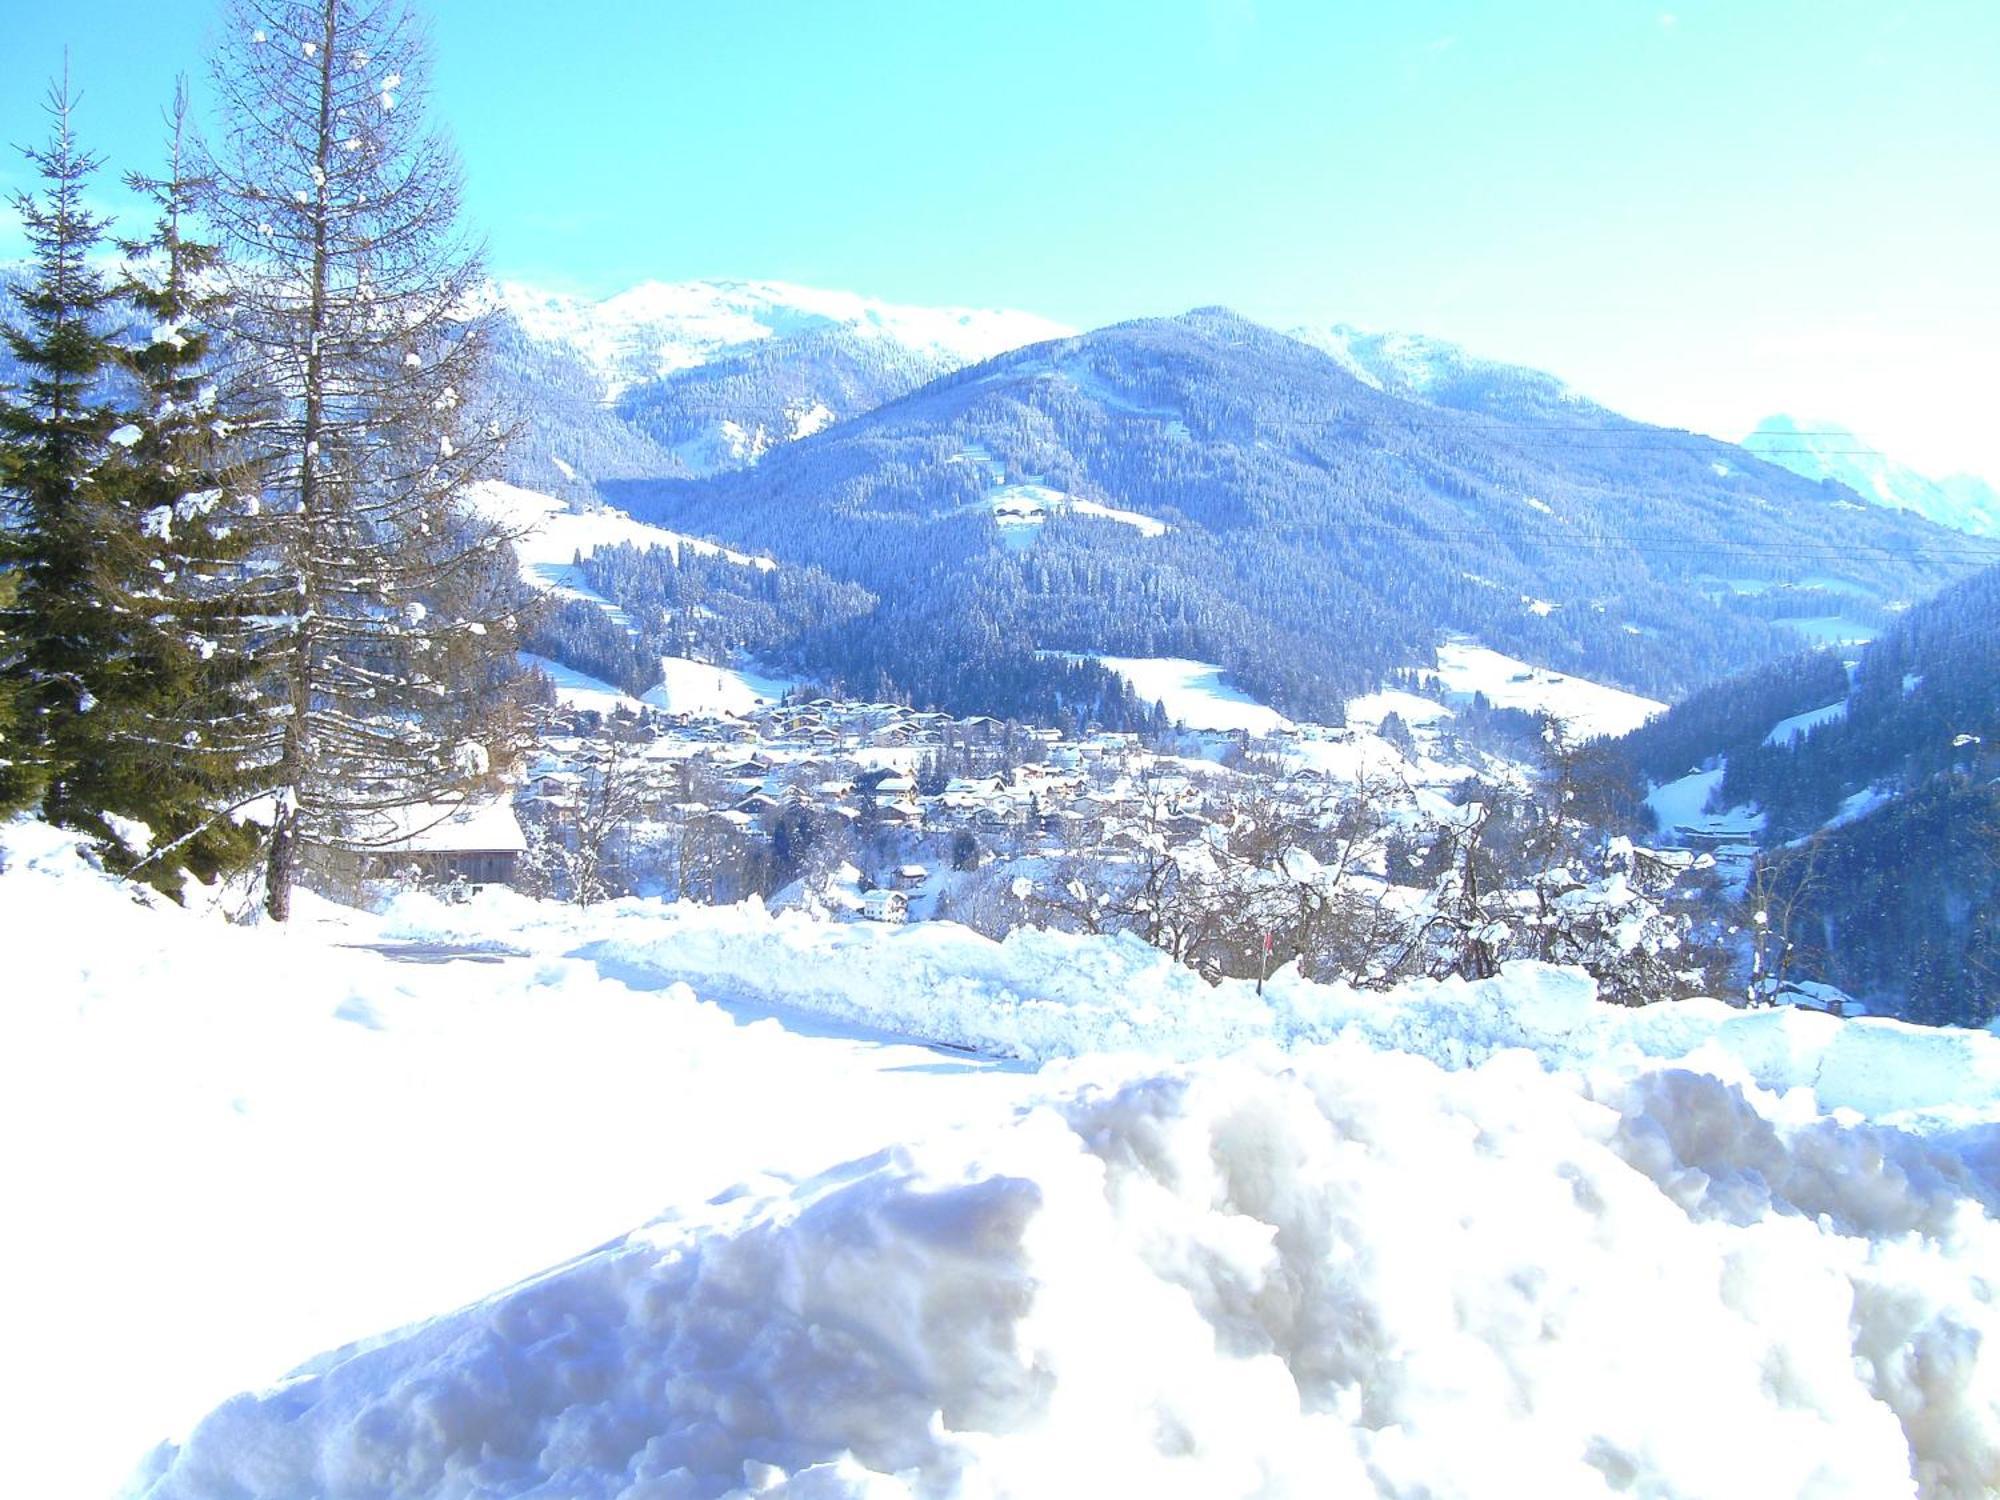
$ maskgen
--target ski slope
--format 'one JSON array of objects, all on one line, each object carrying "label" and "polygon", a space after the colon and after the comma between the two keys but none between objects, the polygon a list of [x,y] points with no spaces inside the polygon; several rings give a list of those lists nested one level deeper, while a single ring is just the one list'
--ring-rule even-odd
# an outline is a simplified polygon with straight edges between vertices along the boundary
[{"label": "ski slope", "polygon": [[522,664],[548,676],[555,688],[558,703],[565,708],[584,709],[606,714],[622,709],[631,713],[645,706],[640,700],[601,680],[549,658],[523,652],[518,654]]}]

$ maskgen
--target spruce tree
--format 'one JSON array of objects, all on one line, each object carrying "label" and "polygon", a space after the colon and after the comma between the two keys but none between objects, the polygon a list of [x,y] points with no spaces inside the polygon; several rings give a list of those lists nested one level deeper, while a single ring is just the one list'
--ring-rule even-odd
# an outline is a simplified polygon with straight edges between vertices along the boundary
[{"label": "spruce tree", "polygon": [[282,921],[301,859],[318,850],[378,847],[473,788],[513,749],[507,685],[525,599],[501,528],[470,513],[465,492],[495,458],[500,432],[476,413],[484,327],[472,313],[484,284],[477,252],[458,229],[459,169],[448,144],[424,125],[429,44],[403,0],[236,0],[214,68],[225,129],[207,165],[204,206],[228,250],[236,342],[271,405],[249,434],[261,462],[277,598],[268,612],[280,632],[270,668],[279,693],[267,723],[276,813],[267,863],[269,913]]},{"label": "spruce tree", "polygon": [[110,573],[130,590],[117,604],[128,614],[131,653],[145,684],[121,733],[90,771],[96,797],[147,824],[153,844],[131,871],[173,894],[185,868],[204,880],[252,858],[257,840],[232,814],[261,787],[262,723],[253,698],[255,615],[262,603],[249,552],[257,533],[252,476],[228,456],[232,425],[244,411],[230,395],[213,346],[227,312],[216,249],[189,233],[198,182],[189,170],[186,90],[181,85],[170,112],[166,175],[127,174],[127,187],[153,204],[157,217],[148,238],[120,242],[128,261],[122,291],[138,326],[120,361],[136,399],[100,482],[111,502]]},{"label": "spruce tree", "polygon": [[100,161],[79,146],[72,126],[73,101],[66,76],[49,90],[50,140],[24,152],[40,179],[40,190],[12,196],[32,251],[27,282],[17,290],[20,324],[0,330],[23,372],[22,388],[0,408],[0,557],[13,577],[12,598],[0,604],[0,694],[8,700],[15,724],[0,752],[0,811],[39,805],[52,822],[88,830],[108,842],[116,836],[77,773],[96,761],[137,684],[124,637],[127,619],[107,602],[107,502],[96,481],[119,418],[105,398],[106,377],[117,352],[105,329],[117,297],[92,259],[102,246],[107,221],[85,207],[85,191]]}]

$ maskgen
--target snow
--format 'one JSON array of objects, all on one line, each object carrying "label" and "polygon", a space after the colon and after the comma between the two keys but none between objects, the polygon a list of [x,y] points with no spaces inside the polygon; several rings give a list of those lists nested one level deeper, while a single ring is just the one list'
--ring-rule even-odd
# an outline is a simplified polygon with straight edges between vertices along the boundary
[{"label": "snow", "polygon": [[1377,731],[1390,713],[1395,713],[1409,726],[1430,725],[1453,716],[1450,709],[1430,699],[1400,690],[1384,690],[1350,699],[1345,705],[1345,714],[1348,725]]},{"label": "snow", "polygon": [[1845,798],[1833,816],[1822,826],[1828,830],[1839,828],[1860,820],[1895,799],[1893,790],[1871,786],[1862,789]]},{"label": "snow", "polygon": [[661,658],[662,683],[645,693],[644,703],[669,712],[744,717],[761,705],[775,704],[794,684],[789,680],[757,674],[749,670],[715,665],[683,657]]},{"label": "snow", "polygon": [[[998,944],[951,925],[826,924],[760,910],[613,902],[585,913],[492,890],[461,906],[407,894],[373,918],[306,897],[289,932],[141,903],[39,824],[0,829],[0,918],[17,976],[0,1053],[0,1129],[43,1146],[0,1163],[9,1216],[9,1477],[21,1494],[101,1494],[160,1435],[137,1491],[164,1500],[322,1496],[682,1496],[1427,1495],[1978,1496],[1999,1486],[2000,1036],[1697,1001],[1614,1009],[1578,973],[1524,964],[1484,983],[1428,982],[1370,995],[1298,979],[1211,987],[1141,943],[1023,931]],[[955,1041],[972,1052],[911,1046],[898,1031]]]},{"label": "snow", "polygon": [[1750,840],[1763,825],[1763,814],[1753,807],[1734,807],[1710,814],[1704,810],[1725,777],[1726,767],[1698,771],[1651,789],[1645,800],[1658,819],[1658,826],[1667,833],[1679,832],[1704,837],[1732,837]]},{"label": "snow", "polygon": [[1834,703],[1783,719],[1762,740],[1765,746],[1787,746],[1803,738],[1817,727],[1846,718],[1847,702],[1843,699]]},{"label": "snow", "polygon": [[1105,506],[1096,502],[1071,498],[1069,507],[1072,512],[1110,521],[1131,527],[1149,538],[1164,535],[1169,529],[1166,523],[1134,511]]},{"label": "snow", "polygon": [[884,340],[959,365],[977,362],[1028,344],[1069,336],[1074,329],[1019,311],[924,307],[882,302],[853,294],[772,281],[698,281],[677,283],[648,282],[596,303],[511,283],[494,288],[494,295],[533,337],[570,343],[592,363],[613,395],[628,385],[694,367],[765,340],[837,329],[862,338]]},{"label": "snow", "polygon": [[1103,666],[1126,680],[1140,699],[1147,704],[1163,703],[1169,720],[1192,729],[1223,730],[1241,729],[1256,735],[1290,727],[1292,721],[1224,681],[1223,669],[1214,664],[1176,658],[1133,658],[1102,656],[1096,658]]},{"label": "snow", "polygon": [[803,1034],[673,989],[639,990],[566,953],[557,929],[528,957],[505,929],[482,931],[459,962],[400,962],[346,945],[382,939],[364,919],[303,896],[294,930],[234,930],[183,912],[149,910],[78,863],[68,845],[34,824],[1,830],[0,931],[10,951],[5,1045],[0,1045],[0,1123],[15,1146],[0,1161],[9,1226],[0,1261],[8,1308],[8,1358],[0,1372],[0,1403],[9,1414],[9,1490],[39,1496],[109,1496],[144,1451],[238,1391],[275,1381],[311,1352],[422,1319],[589,1250],[673,1204],[697,1205],[737,1183],[809,1175],[908,1133],[1005,1113],[1031,1080],[1025,1074],[892,1041]]},{"label": "snow", "polygon": [[704,557],[718,557],[766,572],[777,566],[771,559],[752,556],[635,520],[622,512],[608,508],[576,513],[554,497],[500,481],[484,481],[467,488],[466,503],[476,513],[520,534],[514,543],[524,579],[539,588],[570,598],[599,599],[583,582],[573,562],[579,554],[587,558],[600,548],[626,544],[641,548],[664,547],[677,558],[683,546]]},{"label": "snow", "polygon": [[583,709],[608,714],[620,708],[635,712],[646,705],[608,683],[548,658],[528,653],[519,653],[522,663],[548,676],[555,687],[558,702],[565,708]]},{"label": "snow", "polygon": [[1037,527],[1045,523],[1049,512],[1066,512],[1106,520],[1133,528],[1149,539],[1163,536],[1170,528],[1164,522],[1135,511],[1106,506],[1098,502],[1081,499],[1042,483],[995,484],[980,503],[994,514],[999,525],[1008,529]]},{"label": "snow", "polygon": [[1492,706],[1550,713],[1567,721],[1574,732],[1584,737],[1623,735],[1665,709],[1664,704],[1629,692],[1528,664],[1468,640],[1451,640],[1437,647],[1437,672],[1447,691],[1467,698],[1482,692]]},{"label": "snow", "polygon": [[1864,645],[1879,633],[1879,626],[1839,616],[1786,617],[1776,622],[1797,631],[1815,646],[1830,647]]},{"label": "snow", "polygon": [[456,805],[423,803],[391,809],[358,822],[355,835],[383,853],[521,852],[527,847],[523,832],[509,802],[488,798]]},{"label": "snow", "polygon": [[1876,450],[1850,430],[1826,419],[1801,421],[1782,415],[1767,418],[1742,440],[1744,448],[1774,463],[1813,480],[1834,479],[1876,505],[1915,512],[1940,525],[1983,537],[2000,537],[2000,495],[1989,482],[1971,474],[1934,479]]}]

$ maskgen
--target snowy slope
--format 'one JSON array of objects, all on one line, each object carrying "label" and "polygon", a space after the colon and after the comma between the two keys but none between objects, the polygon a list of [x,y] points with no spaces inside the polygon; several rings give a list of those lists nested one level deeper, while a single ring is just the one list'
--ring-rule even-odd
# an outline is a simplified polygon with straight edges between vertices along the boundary
[{"label": "snowy slope", "polygon": [[1290,727],[1290,720],[1226,682],[1222,668],[1214,664],[1177,658],[1135,658],[1100,656],[1097,661],[1126,680],[1143,703],[1162,703],[1169,721],[1192,729],[1219,730],[1242,729],[1254,734]]},{"label": "snowy slope", "polygon": [[1567,722],[1575,733],[1583,737],[1624,734],[1663,710],[1666,705],[1626,691],[1526,663],[1470,641],[1453,640],[1437,648],[1437,674],[1446,691],[1469,698],[1481,692],[1493,706],[1549,713]]},{"label": "snowy slope", "polygon": [[775,704],[791,686],[792,682],[736,668],[719,666],[683,657],[661,658],[662,683],[646,692],[645,703],[672,713],[743,717],[760,706]]},{"label": "snowy slope", "polygon": [[536,587],[572,597],[596,599],[573,566],[578,554],[587,557],[599,548],[626,544],[642,548],[665,547],[677,558],[683,546],[702,556],[719,556],[740,565],[767,571],[777,566],[771,559],[752,556],[642,522],[609,507],[575,512],[553,497],[499,481],[486,481],[468,488],[467,503],[478,514],[500,521],[515,535],[514,547],[525,579]]},{"label": "snowy slope", "polygon": [[694,1205],[745,1180],[768,1192],[774,1173],[808,1175],[899,1137],[1008,1111],[1028,1077],[963,1059],[937,1072],[938,1053],[888,1040],[798,1033],[675,990],[630,984],[562,954],[575,941],[536,942],[534,958],[498,927],[466,945],[476,958],[438,963],[449,947],[408,945],[409,964],[349,945],[380,941],[376,925],[305,896],[292,931],[240,930],[176,911],[150,911],[77,863],[67,844],[30,824],[0,827],[0,933],[11,953],[0,1070],[0,1187],[10,1222],[0,1253],[9,1356],[0,1365],[9,1494],[108,1498],[146,1450],[241,1389],[272,1383],[314,1350],[419,1320],[591,1249],[672,1204]]},{"label": "snowy slope", "polygon": [[949,307],[935,308],[887,303],[853,294],[772,281],[695,281],[678,283],[648,282],[597,302],[510,283],[496,288],[496,298],[532,336],[569,345],[585,356],[614,394],[625,386],[701,365],[727,352],[773,339],[831,330],[888,342],[962,366],[1024,345],[1067,335],[1073,330],[1026,312]]},{"label": "snowy slope", "polygon": [[1781,415],[1766,418],[1743,440],[1742,447],[1809,479],[1833,479],[1875,504],[1915,512],[1938,524],[1981,536],[2000,537],[2000,492],[1988,480],[1967,474],[1934,480],[1874,449],[1854,433],[1836,423],[1820,420],[1802,421]]},{"label": "snowy slope", "polygon": [[630,712],[643,708],[643,702],[610,684],[549,658],[524,652],[519,654],[523,665],[534,669],[549,677],[555,689],[558,702],[562,707],[589,710],[608,715],[621,709]]},{"label": "snowy slope", "polygon": [[[1210,987],[1144,945],[1028,931],[996,944],[944,923],[897,929],[624,901],[585,914],[496,892],[461,907],[409,895],[378,920],[315,903],[292,932],[226,930],[201,916],[142,908],[35,824],[0,835],[0,912],[21,977],[0,1056],[0,1127],[47,1145],[0,1161],[10,1231],[9,1476],[22,1494],[99,1494],[154,1435],[186,1434],[151,1458],[136,1492],[166,1500],[326,1496],[800,1497],[1437,1495],[1981,1496],[2000,1483],[2000,1319],[1987,1284],[2000,1247],[2000,1037],[1705,1003],[1604,1008],[1581,976],[1527,965],[1486,984],[1420,984],[1384,997],[1299,982]],[[1046,1062],[1036,1069],[898,1044],[898,1029]]]}]

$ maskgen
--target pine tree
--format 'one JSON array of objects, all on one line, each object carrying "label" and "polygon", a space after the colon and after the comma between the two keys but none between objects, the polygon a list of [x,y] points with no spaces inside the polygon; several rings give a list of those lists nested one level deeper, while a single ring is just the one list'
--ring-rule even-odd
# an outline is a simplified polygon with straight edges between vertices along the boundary
[{"label": "pine tree", "polygon": [[119,418],[104,396],[105,377],[117,354],[105,327],[117,299],[91,258],[101,248],[107,221],[86,209],[83,196],[100,160],[79,148],[72,126],[73,102],[66,75],[47,96],[52,129],[47,145],[25,152],[41,180],[40,192],[13,195],[31,248],[31,277],[18,296],[23,321],[3,334],[26,376],[19,394],[0,408],[0,558],[15,578],[11,601],[0,606],[0,691],[10,700],[15,730],[0,750],[0,811],[40,804],[49,820],[114,840],[113,829],[77,782],[78,769],[92,764],[134,687],[133,666],[124,648],[122,613],[107,606],[105,540],[111,528],[97,478]]},{"label": "pine tree", "polygon": [[264,467],[267,527],[284,596],[270,611],[283,630],[271,667],[281,690],[270,721],[275,811],[267,868],[269,913],[283,920],[300,859],[310,850],[378,846],[468,791],[513,748],[504,712],[524,596],[502,530],[469,515],[464,494],[495,458],[501,433],[475,414],[483,326],[468,315],[483,285],[478,254],[457,229],[459,170],[447,144],[423,126],[428,41],[403,0],[239,0],[228,13],[215,71],[226,132],[207,165],[204,204],[228,248],[237,341],[272,404],[249,436]]},{"label": "pine tree", "polygon": [[127,187],[153,203],[158,215],[148,239],[120,241],[128,262],[122,292],[141,327],[120,361],[138,398],[101,477],[115,526],[106,540],[112,576],[124,582],[131,652],[145,682],[123,731],[88,772],[92,793],[106,805],[124,808],[150,828],[153,846],[130,870],[168,893],[177,893],[184,868],[205,879],[250,860],[256,836],[230,814],[261,787],[259,720],[252,697],[256,573],[245,566],[256,533],[249,476],[228,460],[227,442],[237,402],[226,398],[212,345],[226,312],[216,249],[188,236],[197,182],[188,172],[187,92],[181,85],[169,114],[168,169],[164,177],[127,174]]}]

